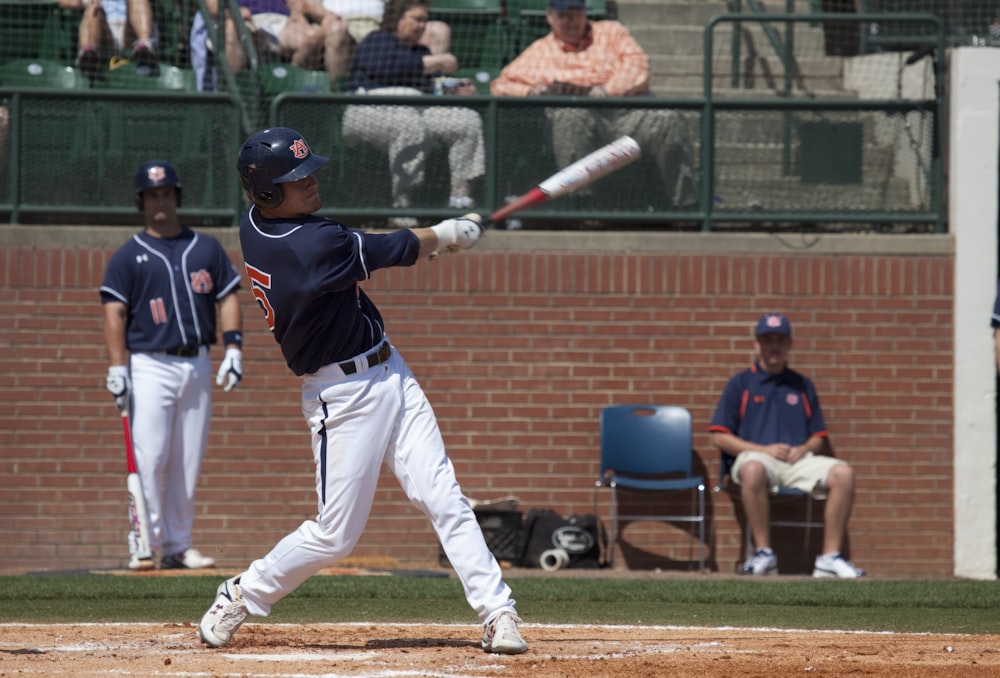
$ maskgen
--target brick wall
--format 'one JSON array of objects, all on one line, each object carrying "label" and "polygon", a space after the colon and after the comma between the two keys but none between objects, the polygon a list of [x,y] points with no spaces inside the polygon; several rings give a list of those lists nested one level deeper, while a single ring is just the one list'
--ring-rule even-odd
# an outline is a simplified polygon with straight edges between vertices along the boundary
[{"label": "brick wall", "polygon": [[[760,312],[773,309],[790,315],[796,335],[793,365],[816,380],[837,453],[857,466],[860,487],[850,538],[853,559],[876,576],[949,576],[952,571],[952,316],[953,258],[950,252],[879,254],[859,242],[840,251],[763,253],[771,246],[720,234],[685,251],[673,234],[651,234],[630,247],[614,236],[498,234],[484,248],[411,268],[377,272],[366,288],[381,308],[392,338],[415,371],[434,406],[465,494],[478,500],[517,495],[522,508],[554,508],[564,513],[593,512],[598,453],[598,412],[609,403],[650,402],[686,405],[693,413],[696,450],[711,487],[716,482],[718,452],[708,444],[707,427],[723,383],[752,360],[751,328]],[[0,570],[56,570],[118,567],[127,558],[123,447],[118,414],[103,386],[106,362],[97,289],[108,257],[129,231],[107,229],[89,245],[85,236],[0,240],[4,351],[0,360],[0,449]],[[241,567],[315,512],[313,466],[295,378],[287,371],[250,295],[244,291],[246,378],[236,392],[215,394],[213,426],[200,484],[194,544],[226,566]],[[369,526],[354,555],[360,558],[394,558],[404,567],[436,564],[439,546],[423,516],[409,505],[391,475],[384,473]],[[619,567],[686,567],[691,542],[675,525],[635,524],[627,529]],[[740,537],[731,499],[708,492],[713,525],[711,567],[730,573],[740,557]],[[219,235],[239,264],[233,232]],[[795,545],[781,541],[778,550],[791,560]],[[607,496],[600,496],[599,514],[607,516]]]}]

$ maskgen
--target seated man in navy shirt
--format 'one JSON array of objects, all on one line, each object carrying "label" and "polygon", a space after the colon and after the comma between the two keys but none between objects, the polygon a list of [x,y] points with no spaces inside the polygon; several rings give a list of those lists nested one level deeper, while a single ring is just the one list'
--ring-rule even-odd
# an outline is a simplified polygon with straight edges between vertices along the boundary
[{"label": "seated man in navy shirt", "polygon": [[815,388],[810,379],[788,367],[792,338],[790,323],[782,314],[766,313],[758,321],[755,342],[758,358],[754,365],[732,377],[726,385],[709,429],[712,443],[725,454],[735,457],[730,476],[732,482],[738,484],[755,550],[741,568],[741,574],[765,575],[778,574],[778,562],[770,543],[769,494],[781,487],[796,488],[826,500],[823,551],[816,559],[812,576],[849,578],[864,577],[864,572],[847,559],[841,552],[854,502],[856,474],[847,463],[831,456],[827,430]]}]

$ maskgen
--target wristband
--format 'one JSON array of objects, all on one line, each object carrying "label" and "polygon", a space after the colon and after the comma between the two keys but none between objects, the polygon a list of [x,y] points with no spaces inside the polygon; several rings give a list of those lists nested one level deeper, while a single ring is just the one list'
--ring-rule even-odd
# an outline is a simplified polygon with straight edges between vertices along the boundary
[{"label": "wristband", "polygon": [[230,331],[224,331],[222,337],[224,346],[235,345],[239,348],[242,348],[242,333],[238,330],[232,330]]}]

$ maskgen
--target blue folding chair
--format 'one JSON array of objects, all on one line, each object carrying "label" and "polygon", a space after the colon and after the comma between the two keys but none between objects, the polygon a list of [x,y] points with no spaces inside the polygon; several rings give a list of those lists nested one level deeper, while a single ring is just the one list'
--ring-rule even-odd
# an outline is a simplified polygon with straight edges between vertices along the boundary
[{"label": "blue folding chair", "polygon": [[[600,469],[596,488],[606,487],[610,489],[610,533],[608,563],[613,564],[614,549],[620,533],[619,523],[637,521],[661,521],[698,524],[699,568],[703,569],[705,564],[705,482],[703,477],[693,473],[692,419],[689,411],[684,407],[653,405],[622,405],[603,408],[600,417]],[[691,493],[691,510],[687,513],[619,513],[618,487],[634,491],[660,493],[687,491]],[[694,560],[692,543],[692,565]]]}]

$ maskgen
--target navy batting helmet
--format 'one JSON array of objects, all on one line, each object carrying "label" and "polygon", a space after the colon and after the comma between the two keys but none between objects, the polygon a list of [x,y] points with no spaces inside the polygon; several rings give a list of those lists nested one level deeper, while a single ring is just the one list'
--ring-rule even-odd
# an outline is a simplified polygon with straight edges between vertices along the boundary
[{"label": "navy batting helmet", "polygon": [[256,132],[245,141],[240,150],[237,166],[242,186],[250,198],[261,207],[272,208],[279,206],[284,198],[281,184],[300,180],[314,173],[327,162],[327,158],[313,154],[301,134],[289,128],[275,127]]},{"label": "navy batting helmet", "polygon": [[169,162],[162,160],[151,160],[144,163],[137,169],[134,182],[134,196],[136,205],[139,211],[143,211],[142,191],[163,186],[170,186],[175,188],[178,207],[181,203],[181,187],[176,170]]}]

